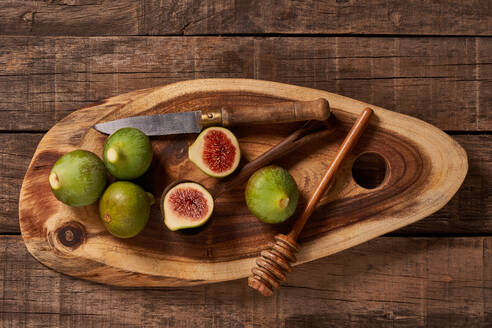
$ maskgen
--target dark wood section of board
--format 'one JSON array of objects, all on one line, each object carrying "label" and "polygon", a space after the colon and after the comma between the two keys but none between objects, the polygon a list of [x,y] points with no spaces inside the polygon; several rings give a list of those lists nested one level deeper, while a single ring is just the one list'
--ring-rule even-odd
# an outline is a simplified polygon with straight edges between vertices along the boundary
[{"label": "dark wood section of board", "polygon": [[11,35],[71,35],[75,36],[100,35],[191,35],[214,34],[253,34],[276,33],[301,34],[367,34],[434,35],[491,35],[492,8],[487,0],[477,0],[465,1],[458,0],[422,1],[377,0],[367,1],[345,0],[301,1],[279,0],[229,1],[224,0],[150,1],[141,0],[137,1],[129,0],[116,1],[106,0],[69,0],[23,1],[3,1],[0,10],[0,34]]},{"label": "dark wood section of board", "polygon": [[37,131],[48,129],[70,112],[105,98],[137,89],[159,86],[183,80],[199,78],[253,78],[287,83],[329,91],[422,119],[444,130],[473,131],[486,131],[492,128],[492,38],[426,38],[335,37],[319,38],[276,37],[272,38],[232,37],[102,37],[95,38],[0,37],[2,48],[0,55],[0,130]]},{"label": "dark wood section of board", "polygon": [[0,306],[0,322],[8,323],[2,327],[150,327],[341,327],[487,327],[492,321],[492,237],[452,238],[416,238],[382,237],[332,256],[296,267],[273,297],[265,298],[248,288],[245,279],[216,284],[183,288],[139,289],[117,288],[91,283],[59,274],[45,267],[32,258],[25,248],[21,236],[2,236],[0,240],[0,257],[2,261],[0,284],[3,288]]},{"label": "dark wood section of board", "polygon": [[[462,186],[456,195],[444,208],[427,218],[393,233],[393,234],[410,234],[414,235],[429,234],[447,235],[452,234],[492,234],[492,135],[457,135],[452,137],[466,150],[469,160],[469,171]],[[19,133],[21,134],[0,134],[0,144],[4,145],[4,150],[0,154],[0,204],[2,210],[0,214],[0,232],[19,233],[19,223],[17,217],[19,192],[24,174],[42,134]]]}]

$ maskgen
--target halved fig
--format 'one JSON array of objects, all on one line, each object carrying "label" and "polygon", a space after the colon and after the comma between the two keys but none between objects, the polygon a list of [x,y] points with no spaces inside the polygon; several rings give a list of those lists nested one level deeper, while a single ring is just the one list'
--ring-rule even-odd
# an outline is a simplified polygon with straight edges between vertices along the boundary
[{"label": "halved fig", "polygon": [[204,187],[197,183],[191,182],[182,182],[174,186],[167,191],[161,200],[161,210],[164,217],[164,222],[167,227],[173,231],[181,229],[194,228],[198,227],[206,223],[211,216],[214,208],[214,200],[211,194]]},{"label": "halved fig", "polygon": [[193,144],[189,147],[188,154],[191,161],[206,174],[213,177],[220,178],[224,177],[230,174],[238,167],[241,155],[238,140],[231,131],[222,127],[210,127],[201,132]]}]

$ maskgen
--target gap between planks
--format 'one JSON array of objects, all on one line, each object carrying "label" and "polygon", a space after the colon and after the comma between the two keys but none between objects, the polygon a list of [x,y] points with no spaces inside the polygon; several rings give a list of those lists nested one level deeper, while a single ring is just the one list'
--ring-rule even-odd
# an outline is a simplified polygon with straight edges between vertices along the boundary
[{"label": "gap between planks", "polygon": [[[491,37],[490,35],[468,34],[391,34],[387,34],[339,33],[341,34],[325,33],[318,34],[302,33],[297,34],[295,33],[213,33],[211,34],[155,34],[151,35],[147,34],[125,35],[124,34],[112,35],[72,35],[68,34],[64,35],[42,35],[43,38],[83,38],[87,39],[92,38],[99,38],[103,37],[108,38],[127,38],[131,37],[140,38],[158,38],[162,37],[171,38],[199,38],[220,37],[271,38],[332,38],[336,37],[351,38],[398,38],[402,39],[407,38],[481,38],[486,39]],[[10,34],[0,34],[0,37],[4,38],[35,37],[31,34],[18,34],[14,35]]]}]

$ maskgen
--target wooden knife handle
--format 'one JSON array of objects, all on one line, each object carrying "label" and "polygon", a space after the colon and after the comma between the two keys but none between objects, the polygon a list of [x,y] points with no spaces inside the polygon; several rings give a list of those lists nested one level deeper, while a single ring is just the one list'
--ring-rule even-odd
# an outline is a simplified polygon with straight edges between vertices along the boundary
[{"label": "wooden knife handle", "polygon": [[313,120],[323,121],[329,118],[330,114],[330,109],[328,100],[321,98],[312,101],[284,102],[255,106],[221,107],[220,113],[216,110],[202,111],[202,126],[207,127],[213,125],[221,125],[225,127],[248,124],[263,124],[282,123]]}]

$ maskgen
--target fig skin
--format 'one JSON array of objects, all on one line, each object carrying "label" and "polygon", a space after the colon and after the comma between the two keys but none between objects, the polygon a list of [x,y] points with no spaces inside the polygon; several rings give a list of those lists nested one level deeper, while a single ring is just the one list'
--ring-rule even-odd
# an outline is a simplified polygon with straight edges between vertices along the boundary
[{"label": "fig skin", "polygon": [[[234,134],[229,130],[225,128],[221,127],[209,127],[201,132],[193,144],[189,147],[188,152],[188,158],[204,173],[209,176],[216,178],[222,178],[227,176],[234,172],[237,168],[239,164],[241,156],[241,152],[238,141]],[[229,169],[223,172],[214,172],[204,161],[202,157],[204,150],[205,145],[204,144],[206,135],[213,131],[217,131],[225,134],[235,149],[235,155]]]},{"label": "fig skin", "polygon": [[285,222],[295,211],[297,206],[299,195],[298,188],[295,181],[287,170],[275,165],[271,165],[258,170],[249,179],[245,191],[245,197],[248,208],[259,220],[266,223],[275,224]]},{"label": "fig skin", "polygon": [[116,131],[108,137],[104,145],[103,156],[104,163],[110,173],[115,177],[122,180],[128,180],[135,179],[144,174],[151,164],[153,155],[150,139],[142,132],[135,128],[123,128]]},{"label": "fig skin", "polygon": [[[163,217],[164,223],[169,230],[174,231],[185,229],[185,231],[189,231],[196,230],[206,224],[211,217],[214,209],[214,201],[212,196],[205,187],[197,183],[189,181],[181,181],[167,187],[162,194],[160,201],[161,212]],[[195,218],[191,219],[176,212],[171,208],[171,201],[169,196],[179,188],[188,189],[192,189],[201,193],[205,201],[206,201],[207,209],[202,218]]]},{"label": "fig skin", "polygon": [[102,221],[107,230],[113,235],[120,238],[130,238],[135,236],[143,230],[149,219],[151,206],[154,202],[154,198],[152,194],[146,192],[140,187],[132,182],[124,181],[119,181],[110,185],[106,190],[100,200],[99,205],[99,214]]},{"label": "fig skin", "polygon": [[101,159],[92,152],[84,150],[75,150],[64,155],[58,159],[52,168],[49,177],[49,181],[52,192],[58,200],[68,205],[76,207],[85,206],[95,203],[104,190],[107,182],[106,169]]}]

